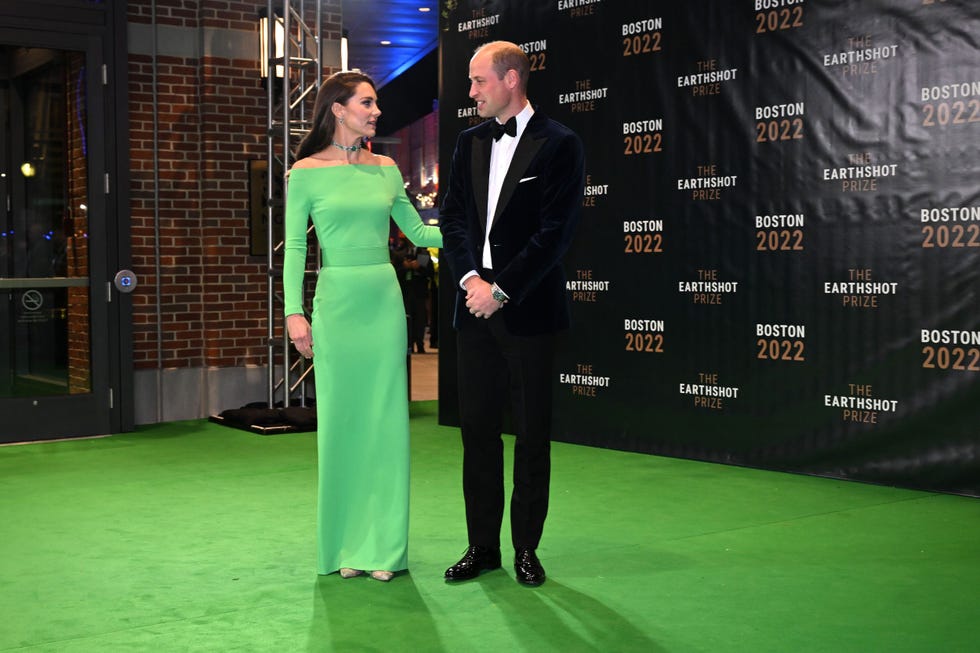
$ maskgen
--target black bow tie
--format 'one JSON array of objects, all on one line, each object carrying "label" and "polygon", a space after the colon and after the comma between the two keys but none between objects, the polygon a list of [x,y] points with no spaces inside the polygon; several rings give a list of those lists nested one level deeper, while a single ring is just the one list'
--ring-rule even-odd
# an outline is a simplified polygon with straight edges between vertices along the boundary
[{"label": "black bow tie", "polygon": [[491,128],[491,133],[495,141],[498,141],[505,134],[515,138],[517,129],[516,117],[511,117],[506,123],[502,124],[495,119],[492,121]]}]

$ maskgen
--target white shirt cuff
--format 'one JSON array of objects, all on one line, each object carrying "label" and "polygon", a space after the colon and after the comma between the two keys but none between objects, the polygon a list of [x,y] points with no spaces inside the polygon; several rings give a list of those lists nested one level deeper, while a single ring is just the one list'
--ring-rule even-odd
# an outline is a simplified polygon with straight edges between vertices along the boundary
[{"label": "white shirt cuff", "polygon": [[466,290],[465,281],[474,276],[478,276],[478,274],[474,269],[465,274],[462,278],[459,285],[462,289]]}]

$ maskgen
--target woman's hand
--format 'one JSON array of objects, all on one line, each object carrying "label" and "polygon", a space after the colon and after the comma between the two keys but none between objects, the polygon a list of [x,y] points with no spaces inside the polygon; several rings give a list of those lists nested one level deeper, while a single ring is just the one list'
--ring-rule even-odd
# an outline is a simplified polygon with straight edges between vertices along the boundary
[{"label": "woman's hand", "polygon": [[313,355],[313,345],[310,324],[302,314],[291,314],[286,317],[286,327],[290,341],[294,346],[298,353],[305,358],[310,359]]}]

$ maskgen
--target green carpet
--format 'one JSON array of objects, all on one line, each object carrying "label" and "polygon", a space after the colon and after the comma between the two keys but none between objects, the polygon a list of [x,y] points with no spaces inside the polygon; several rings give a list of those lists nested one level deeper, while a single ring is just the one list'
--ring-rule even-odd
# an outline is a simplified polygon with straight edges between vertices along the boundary
[{"label": "green carpet", "polygon": [[446,585],[441,574],[465,549],[458,431],[437,425],[435,401],[412,404],[413,458],[410,571],[385,584],[365,578],[314,575],[315,438],[309,433],[265,437],[202,421],[167,423],[112,437],[0,447],[0,651],[284,651],[455,651],[886,652],[972,652],[980,645],[980,500],[561,444],[554,444],[551,512],[539,553],[550,578],[537,590],[517,585],[511,565],[465,584]]}]

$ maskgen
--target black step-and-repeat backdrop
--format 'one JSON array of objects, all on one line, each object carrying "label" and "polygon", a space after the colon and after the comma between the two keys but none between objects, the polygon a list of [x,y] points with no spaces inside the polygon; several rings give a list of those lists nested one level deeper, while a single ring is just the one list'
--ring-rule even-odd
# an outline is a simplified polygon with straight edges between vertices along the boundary
[{"label": "black step-and-repeat backdrop", "polygon": [[[980,3],[975,0],[656,0],[442,1],[441,5],[440,164],[447,172],[456,134],[480,121],[468,96],[468,61],[476,45],[500,38],[523,46],[532,62],[529,96],[542,111],[577,131],[586,143],[588,175],[582,224],[566,262],[574,325],[565,337],[556,377],[556,439],[598,446],[980,496]],[[440,420],[457,424],[453,344],[445,326],[441,351]]]}]

